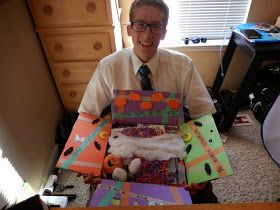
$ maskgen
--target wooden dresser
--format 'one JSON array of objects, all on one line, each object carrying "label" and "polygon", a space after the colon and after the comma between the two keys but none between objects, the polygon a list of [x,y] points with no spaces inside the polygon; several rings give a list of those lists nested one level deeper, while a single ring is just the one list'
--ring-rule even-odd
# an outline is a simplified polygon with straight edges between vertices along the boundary
[{"label": "wooden dresser", "polygon": [[28,0],[28,5],[32,14],[36,27],[38,33],[60,96],[66,112],[76,112],[88,83],[97,65],[99,60],[122,47],[120,24],[118,18],[116,0]]}]

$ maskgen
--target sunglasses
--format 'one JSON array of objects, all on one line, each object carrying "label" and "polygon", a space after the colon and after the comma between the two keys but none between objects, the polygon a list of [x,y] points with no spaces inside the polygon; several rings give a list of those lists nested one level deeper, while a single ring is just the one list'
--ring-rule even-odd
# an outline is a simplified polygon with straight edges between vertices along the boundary
[{"label": "sunglasses", "polygon": [[190,40],[195,44],[202,42],[202,43],[206,43],[207,42],[207,38],[192,38],[188,39],[190,38],[185,38],[184,42],[187,46],[188,45]]}]

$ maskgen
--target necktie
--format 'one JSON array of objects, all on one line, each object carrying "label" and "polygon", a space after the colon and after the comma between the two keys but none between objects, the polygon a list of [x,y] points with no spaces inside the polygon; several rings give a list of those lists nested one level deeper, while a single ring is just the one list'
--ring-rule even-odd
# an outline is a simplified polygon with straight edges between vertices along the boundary
[{"label": "necktie", "polygon": [[149,75],[151,72],[148,66],[147,65],[143,65],[138,69],[140,70],[138,70],[141,76],[141,86],[142,90],[148,90],[152,91],[153,90],[152,87],[151,82],[149,76]]}]

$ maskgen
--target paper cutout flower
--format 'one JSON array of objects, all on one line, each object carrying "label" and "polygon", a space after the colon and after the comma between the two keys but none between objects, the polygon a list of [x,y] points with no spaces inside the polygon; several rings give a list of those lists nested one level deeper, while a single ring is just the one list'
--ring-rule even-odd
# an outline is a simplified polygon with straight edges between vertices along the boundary
[{"label": "paper cutout flower", "polygon": [[140,94],[135,92],[131,92],[130,94],[129,92],[128,99],[134,101],[139,101],[141,99],[141,95]]},{"label": "paper cutout flower", "polygon": [[139,105],[142,110],[148,110],[152,108],[152,102],[147,101],[143,101],[142,103],[141,101]]},{"label": "paper cutout flower", "polygon": [[120,96],[116,98],[115,101],[115,105],[118,107],[124,107],[127,103],[127,102],[126,98],[122,97],[120,97]]},{"label": "paper cutout flower", "polygon": [[152,97],[152,101],[157,102],[161,102],[164,98],[164,94],[162,93],[153,93],[151,97]]},{"label": "paper cutout flower", "polygon": [[173,99],[171,99],[167,101],[167,105],[172,109],[176,109],[176,110],[180,108],[180,104],[177,100]]}]

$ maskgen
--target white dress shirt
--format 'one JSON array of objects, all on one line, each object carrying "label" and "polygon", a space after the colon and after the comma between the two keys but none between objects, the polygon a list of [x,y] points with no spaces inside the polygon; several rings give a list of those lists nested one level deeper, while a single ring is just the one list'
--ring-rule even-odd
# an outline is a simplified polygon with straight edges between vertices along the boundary
[{"label": "white dress shirt", "polygon": [[[190,117],[193,119],[206,114],[211,114],[216,111],[211,98],[200,76],[192,62],[192,60],[187,56],[178,52],[159,48],[156,54],[147,64],[151,71],[150,77],[152,85],[154,91],[171,92],[175,92],[182,93],[184,104],[189,110]],[[84,112],[95,115],[100,115],[103,109],[104,108],[111,103],[114,89],[133,90],[141,90],[140,74],[138,72],[139,67],[143,64],[135,54],[132,48],[127,48],[114,53],[101,60],[89,83],[77,112]]]}]

